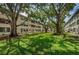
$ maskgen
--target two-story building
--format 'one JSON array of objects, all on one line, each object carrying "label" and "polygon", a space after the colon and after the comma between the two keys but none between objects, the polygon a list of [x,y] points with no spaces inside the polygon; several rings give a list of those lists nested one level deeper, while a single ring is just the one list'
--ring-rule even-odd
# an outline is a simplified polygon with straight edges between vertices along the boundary
[{"label": "two-story building", "polygon": [[74,14],[66,24],[65,29],[66,32],[70,32],[74,34],[79,34],[79,13],[75,13],[77,14]]},{"label": "two-story building", "polygon": [[[19,15],[17,23],[17,25],[19,25],[21,26],[17,26],[17,33],[20,35],[28,33],[37,33],[44,32],[44,29],[43,26],[40,24],[41,23],[35,20],[29,19],[31,20],[25,20],[27,19],[26,16],[20,15]],[[9,35],[10,33],[11,27],[10,26],[10,22],[5,14],[0,13],[0,35]],[[50,28],[48,31],[50,32]],[[21,25],[19,24],[24,23]]]}]

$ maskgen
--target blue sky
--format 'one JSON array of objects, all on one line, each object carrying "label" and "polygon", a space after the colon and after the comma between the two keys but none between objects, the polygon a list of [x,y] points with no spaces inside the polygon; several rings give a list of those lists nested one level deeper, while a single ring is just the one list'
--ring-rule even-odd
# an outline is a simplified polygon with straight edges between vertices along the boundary
[{"label": "blue sky", "polygon": [[75,4],[77,5],[74,7],[72,11],[70,11],[71,16],[73,14],[78,10],[79,10],[79,4]]},{"label": "blue sky", "polygon": [[[76,5],[69,13],[72,17],[73,13],[74,15],[76,11],[79,10],[79,3],[76,4]],[[65,20],[67,22],[68,21],[70,17],[67,16]]]}]

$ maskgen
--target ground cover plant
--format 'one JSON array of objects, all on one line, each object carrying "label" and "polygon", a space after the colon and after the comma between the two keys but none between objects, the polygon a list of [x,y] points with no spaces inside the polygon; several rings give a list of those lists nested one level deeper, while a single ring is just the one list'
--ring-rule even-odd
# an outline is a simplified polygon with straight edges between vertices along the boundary
[{"label": "ground cover plant", "polygon": [[58,36],[60,35],[54,35],[50,33],[39,33],[41,34],[37,34],[33,35],[34,34],[30,35],[32,34],[28,35],[24,35],[21,37],[13,38],[6,40],[4,40],[0,41],[0,54],[4,55],[8,54],[9,55],[22,55],[20,54],[25,55],[70,55],[79,54],[79,43],[78,38],[76,41],[76,39],[72,37],[68,37],[67,35],[67,37],[63,37],[63,35]]}]

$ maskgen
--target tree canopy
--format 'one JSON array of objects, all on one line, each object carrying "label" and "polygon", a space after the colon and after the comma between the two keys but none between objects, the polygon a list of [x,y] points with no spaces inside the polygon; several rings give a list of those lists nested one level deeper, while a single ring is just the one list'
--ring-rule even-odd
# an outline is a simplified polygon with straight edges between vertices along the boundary
[{"label": "tree canopy", "polygon": [[[69,12],[72,8],[73,10],[73,7],[76,5],[72,3],[68,4],[69,3],[34,3],[30,4],[16,3],[3,3],[5,4],[0,4],[0,12],[6,15],[9,21],[10,20],[11,21],[10,26],[11,24],[11,34],[9,35],[14,36],[18,35],[17,34],[17,24],[16,24],[18,19],[18,15],[19,16],[21,12],[24,12],[29,16],[25,18],[29,20],[31,19],[36,20],[40,22],[41,25],[42,23],[44,30],[45,28],[45,32],[47,32],[48,28],[51,28],[56,30],[54,31],[58,34],[63,34],[64,22],[65,24],[64,20],[66,16],[66,14],[67,16]],[[21,24],[20,25],[24,24],[24,23],[26,20]]]}]

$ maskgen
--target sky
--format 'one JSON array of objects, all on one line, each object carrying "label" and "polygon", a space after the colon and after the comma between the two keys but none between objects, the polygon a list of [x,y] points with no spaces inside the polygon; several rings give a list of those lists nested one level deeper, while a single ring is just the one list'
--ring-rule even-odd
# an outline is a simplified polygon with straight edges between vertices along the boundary
[{"label": "sky", "polygon": [[[74,15],[76,11],[79,10],[79,3],[76,3],[76,5],[69,13],[72,17],[73,13]],[[65,22],[66,20],[66,22],[71,18],[67,16],[66,16]]]},{"label": "sky", "polygon": [[70,11],[71,16],[73,14],[78,10],[79,10],[79,4],[75,4],[77,5],[74,7],[72,11]]},{"label": "sky", "polygon": [[28,16],[25,12],[23,12],[21,13],[20,14],[26,17]]}]

